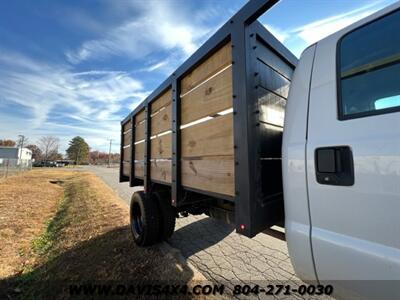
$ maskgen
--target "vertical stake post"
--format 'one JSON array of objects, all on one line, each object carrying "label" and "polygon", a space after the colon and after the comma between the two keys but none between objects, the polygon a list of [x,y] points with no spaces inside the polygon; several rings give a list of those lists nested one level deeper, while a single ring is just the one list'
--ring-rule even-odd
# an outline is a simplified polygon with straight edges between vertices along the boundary
[{"label": "vertical stake post", "polygon": [[180,93],[178,83],[178,79],[173,74],[174,78],[172,84],[172,164],[171,168],[172,172],[171,193],[171,204],[174,206],[178,206],[180,202],[181,198],[181,147],[180,124]]},{"label": "vertical stake post", "polygon": [[144,155],[144,189],[145,193],[149,193],[150,191],[150,185],[151,183],[150,178],[151,174],[150,173],[151,163],[150,159],[151,153],[151,148],[150,150],[151,144],[151,112],[150,105],[148,102],[145,107],[145,121],[144,126],[145,134]]}]

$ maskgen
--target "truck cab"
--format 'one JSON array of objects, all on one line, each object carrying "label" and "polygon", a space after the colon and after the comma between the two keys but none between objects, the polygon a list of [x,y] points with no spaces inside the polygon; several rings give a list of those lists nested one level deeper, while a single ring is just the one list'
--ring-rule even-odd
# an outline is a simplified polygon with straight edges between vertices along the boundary
[{"label": "truck cab", "polygon": [[296,272],[302,279],[334,283],[336,291],[347,298],[398,299],[400,295],[394,280],[400,280],[400,40],[400,4],[397,3],[334,34],[307,48],[302,55],[293,76],[285,113],[282,152],[282,165],[285,212],[285,227],[289,253]]}]

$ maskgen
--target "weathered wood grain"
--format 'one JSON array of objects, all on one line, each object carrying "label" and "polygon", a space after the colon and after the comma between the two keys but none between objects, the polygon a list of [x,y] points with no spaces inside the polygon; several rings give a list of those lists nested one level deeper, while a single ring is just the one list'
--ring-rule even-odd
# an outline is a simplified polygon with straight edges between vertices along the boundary
[{"label": "weathered wood grain", "polygon": [[171,129],[172,123],[172,117],[171,119],[172,111],[172,105],[170,102],[170,104],[165,107],[165,108],[161,110],[155,115],[151,118],[151,135],[154,135]]},{"label": "weathered wood grain", "polygon": [[130,161],[131,159],[130,154],[131,150],[130,146],[123,148],[123,160],[126,161]]},{"label": "weathered wood grain", "polygon": [[141,123],[137,125],[136,124],[135,133],[135,142],[143,140],[145,137],[145,123]]},{"label": "weathered wood grain", "polygon": [[207,116],[211,116],[221,111],[228,109],[232,107],[232,68],[231,66],[196,89],[190,92],[181,98],[181,124],[186,124],[196,120]]},{"label": "weathered wood grain", "polygon": [[151,167],[150,172],[151,180],[156,180],[169,183],[171,182],[171,160],[152,160],[151,163]]},{"label": "weathered wood grain", "polygon": [[135,150],[134,148],[135,156],[135,160],[143,160],[144,158],[144,144],[146,143],[142,142],[141,143],[135,144]]},{"label": "weathered wood grain", "polygon": [[136,115],[134,119],[135,119],[135,125],[136,125],[141,122],[145,119],[145,113],[144,109],[142,110],[137,114]]},{"label": "weathered wood grain", "polygon": [[156,112],[161,109],[161,108],[166,106],[172,102],[172,91],[170,87],[169,89],[162,94],[156,99],[152,102],[151,103],[151,114],[155,113]]},{"label": "weathered wood grain", "polygon": [[233,118],[232,113],[226,115],[220,116],[208,121],[182,129],[181,134],[181,148],[182,158],[216,156],[226,156],[233,155]]},{"label": "weathered wood grain", "polygon": [[153,139],[151,139],[151,159],[161,158],[165,159],[167,158],[171,158],[171,133],[170,133],[158,137]]},{"label": "weathered wood grain", "polygon": [[123,175],[128,176],[130,176],[130,166],[131,166],[130,162],[123,162]]},{"label": "weathered wood grain", "polygon": [[198,85],[211,76],[230,64],[232,60],[231,55],[231,43],[229,42],[218,50],[189,73],[181,80],[181,94],[184,94]]},{"label": "weathered wood grain", "polygon": [[234,196],[235,192],[234,183],[234,161],[232,156],[230,159],[217,160],[213,159],[195,160],[182,160],[181,164],[182,184],[183,186],[190,187],[205,191]]},{"label": "weathered wood grain", "polygon": [[131,130],[131,124],[132,126],[130,119],[128,122],[123,125],[123,132],[125,132],[129,130],[130,128]]},{"label": "weathered wood grain", "polygon": [[123,146],[125,146],[130,145],[131,139],[131,132],[130,130],[124,134],[123,142]]},{"label": "weathered wood grain", "polygon": [[138,161],[136,162],[135,163],[135,168],[134,173],[135,171],[135,177],[144,177],[144,162],[142,161]]}]

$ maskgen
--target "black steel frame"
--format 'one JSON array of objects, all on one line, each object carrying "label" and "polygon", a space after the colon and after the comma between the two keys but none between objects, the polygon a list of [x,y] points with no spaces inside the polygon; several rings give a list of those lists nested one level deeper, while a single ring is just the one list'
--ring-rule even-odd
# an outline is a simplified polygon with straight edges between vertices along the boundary
[{"label": "black steel frame", "polygon": [[[236,225],[239,232],[249,236],[255,235],[249,228],[240,226],[244,224],[250,224],[249,216],[254,208],[251,204],[251,199],[257,199],[258,188],[251,174],[259,174],[258,166],[259,150],[255,146],[257,138],[258,115],[254,82],[254,69],[251,65],[256,36],[262,37],[281,57],[294,66],[298,63],[296,57],[288,50],[256,20],[260,16],[280,0],[251,0],[227,22],[186,61],[140,104],[121,122],[122,126],[136,115],[141,109],[146,109],[146,132],[144,185],[146,191],[150,186],[150,118],[149,108],[152,102],[163,92],[168,88],[172,87],[172,154],[171,185],[172,205],[180,207],[183,188],[181,184],[180,159],[180,89],[179,85],[180,79],[214,53],[221,46],[230,40],[232,45],[233,99],[234,129],[235,186],[235,197],[222,196],[212,192],[197,191],[216,198],[234,201],[237,219]],[[134,159],[131,163],[132,169],[130,174],[134,175]],[[121,171],[120,178],[124,176]]]},{"label": "black steel frame", "polygon": [[[124,175],[123,172],[124,150],[123,152],[124,140],[124,123],[121,123],[121,136],[120,141],[121,139],[120,148],[120,161],[119,178],[119,182],[124,182],[129,180],[129,177]],[[132,172],[131,173],[132,175]]]}]

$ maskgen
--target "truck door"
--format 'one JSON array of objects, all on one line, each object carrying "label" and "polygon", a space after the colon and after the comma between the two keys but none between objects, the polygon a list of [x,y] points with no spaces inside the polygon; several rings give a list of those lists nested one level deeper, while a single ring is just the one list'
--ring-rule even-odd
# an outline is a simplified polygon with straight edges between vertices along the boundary
[{"label": "truck door", "polygon": [[[379,14],[323,40],[317,44],[310,94],[307,149],[307,177],[312,228],[311,239],[314,260],[318,279],[333,282],[338,289],[343,289],[368,298],[382,299],[388,297],[399,299],[399,286],[387,280],[400,280],[400,32],[400,13],[398,3],[397,8],[391,7],[391,11],[386,11]],[[383,294],[375,285],[387,284]]]}]

